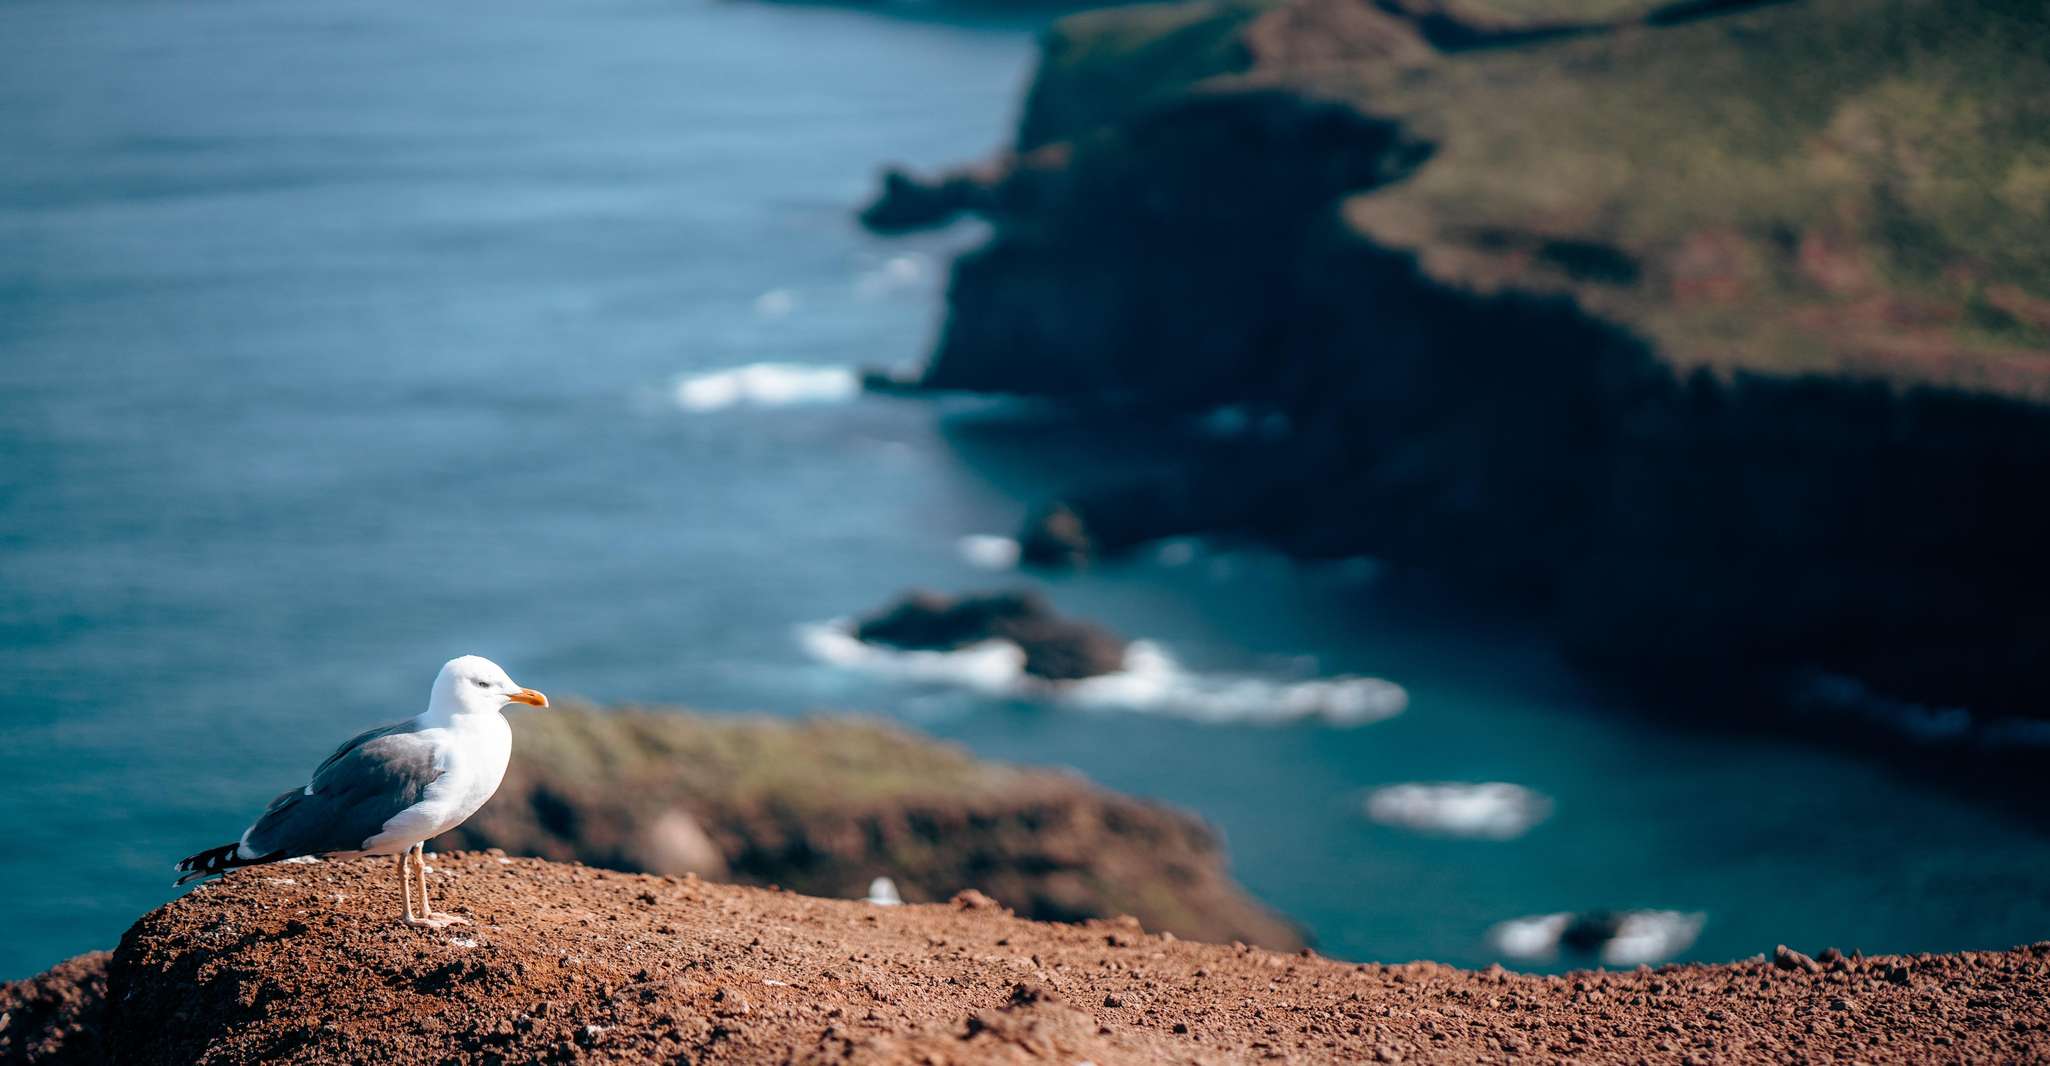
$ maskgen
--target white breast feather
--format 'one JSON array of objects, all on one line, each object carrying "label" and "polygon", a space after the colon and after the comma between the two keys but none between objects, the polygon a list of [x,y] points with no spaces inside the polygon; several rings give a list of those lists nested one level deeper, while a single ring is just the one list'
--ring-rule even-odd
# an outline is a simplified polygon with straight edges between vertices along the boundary
[{"label": "white breast feather", "polygon": [[462,716],[448,726],[424,730],[420,735],[434,746],[437,778],[425,788],[420,801],[385,822],[379,833],[364,843],[366,852],[394,853],[459,826],[493,795],[501,782],[509,760],[511,741],[509,724],[495,712],[488,715]]}]

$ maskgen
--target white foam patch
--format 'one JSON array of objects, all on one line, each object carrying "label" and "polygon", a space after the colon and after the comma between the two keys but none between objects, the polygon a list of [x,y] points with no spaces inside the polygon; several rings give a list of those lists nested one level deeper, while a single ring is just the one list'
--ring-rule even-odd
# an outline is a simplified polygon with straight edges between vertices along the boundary
[{"label": "white foam patch", "polygon": [[1571,913],[1560,912],[1505,921],[1498,924],[1489,932],[1489,942],[1498,951],[1511,958],[1533,960],[1549,958],[1556,955],[1562,935],[1574,917]]},{"label": "white foam patch", "polygon": [[1070,701],[1084,705],[1181,715],[1211,721],[1286,722],[1316,717],[1335,725],[1360,725],[1392,717],[1407,708],[1407,692],[1398,685],[1378,678],[1347,676],[1290,682],[1231,675],[1202,674],[1186,670],[1157,644],[1137,640],[1128,647],[1124,671],[1067,684],[1065,694]]},{"label": "white foam patch", "polygon": [[1378,823],[1416,831],[1462,837],[1503,840],[1519,837],[1550,815],[1552,804],[1548,798],[1523,786],[1505,782],[1475,783],[1411,783],[1382,787],[1368,794],[1365,805],[1367,816]]},{"label": "white foam patch", "polygon": [[1020,544],[1015,540],[1007,537],[985,534],[972,534],[961,537],[957,542],[957,550],[963,560],[971,565],[982,569],[995,571],[1010,570],[1017,566],[1020,556]]},{"label": "white foam patch", "polygon": [[739,406],[776,407],[844,402],[858,396],[861,390],[859,375],[850,368],[776,363],[759,363],[708,373],[679,377],[672,388],[676,405],[693,413],[711,412]]},{"label": "white foam patch", "polygon": [[1006,641],[991,641],[952,651],[903,650],[870,644],[855,638],[845,622],[801,626],[798,631],[799,643],[814,659],[828,664],[894,680],[952,685],[992,695],[1004,695],[1016,692],[1025,680],[1023,649]]},{"label": "white foam patch", "polygon": [[1632,966],[1659,961],[1681,953],[1693,944],[1705,923],[1706,915],[1698,912],[1654,911],[1632,911],[1624,916],[1617,934],[1603,946],[1600,956],[1603,963],[1613,966]]},{"label": "white foam patch", "polygon": [[[1684,952],[1698,937],[1706,921],[1705,913],[1664,910],[1637,910],[1623,913],[1619,918],[1616,933],[1599,947],[1598,956],[1603,965],[1624,967],[1657,962]],[[1528,960],[1548,960],[1557,956],[1563,936],[1576,917],[1571,913],[1559,912],[1511,920],[1496,925],[1489,933],[1489,943],[1507,957]]]},{"label": "white foam patch", "polygon": [[1215,723],[1284,723],[1312,719],[1343,726],[1362,725],[1395,716],[1407,708],[1407,692],[1399,685],[1377,678],[1350,676],[1294,681],[1190,672],[1157,644],[1138,640],[1128,646],[1123,671],[1070,682],[1049,682],[1025,673],[1025,651],[1009,641],[991,640],[953,651],[903,650],[865,643],[853,636],[851,624],[842,620],[800,627],[797,639],[813,658],[832,665],[899,680],[952,685],[990,695],[1047,700],[1088,709],[1159,714]]}]

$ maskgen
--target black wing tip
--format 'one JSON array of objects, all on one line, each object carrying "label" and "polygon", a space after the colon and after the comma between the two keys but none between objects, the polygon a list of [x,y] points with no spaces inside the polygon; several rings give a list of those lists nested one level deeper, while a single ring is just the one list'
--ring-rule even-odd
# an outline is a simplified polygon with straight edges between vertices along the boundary
[{"label": "black wing tip", "polygon": [[250,860],[240,860],[236,857],[241,845],[237,842],[223,845],[194,854],[176,863],[174,868],[186,874],[174,882],[174,887],[180,887],[191,881],[209,876],[223,873],[234,867],[251,864]]}]

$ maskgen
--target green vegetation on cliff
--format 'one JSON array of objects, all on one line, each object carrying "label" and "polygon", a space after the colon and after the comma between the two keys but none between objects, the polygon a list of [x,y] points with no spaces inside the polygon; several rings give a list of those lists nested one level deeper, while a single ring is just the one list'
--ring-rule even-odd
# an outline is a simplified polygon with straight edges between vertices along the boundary
[{"label": "green vegetation on cliff", "polygon": [[1412,180],[1358,197],[1348,215],[1380,243],[1423,251],[1428,270],[1462,284],[1557,288],[1649,334],[1673,363],[1784,372],[1852,370],[1903,381],[1955,384],[2043,396],[2050,376],[2050,104],[2050,14],[2038,3],[1817,0],[1668,28],[1634,29],[1544,46],[1459,54],[1402,77],[1362,70],[1319,81],[1431,138],[1441,150]]},{"label": "green vegetation on cliff", "polygon": [[1565,4],[1494,10],[1427,0],[1282,0],[1268,5],[1105,11],[1061,25],[1030,97],[1023,138],[1068,137],[965,179],[982,190],[947,202],[987,213],[994,237],[957,261],[928,386],[1126,400],[1197,413],[1228,404],[1277,429],[1210,444],[1184,475],[1153,486],[1075,484],[1068,502],[1104,547],[1197,532],[1256,537],[1311,555],[1367,555],[1430,569],[1527,613],[1581,663],[1673,701],[1685,691],[1720,718],[1823,706],[1978,750],[2031,734],[2001,716],[2043,717],[2037,666],[2050,652],[2050,509],[2039,502],[2050,468],[2050,40],[2046,9],[2014,0],[1825,0],[1770,4],[1702,1],[1622,12]]},{"label": "green vegetation on cliff", "polygon": [[1261,10],[1252,3],[1219,3],[1203,2],[1142,4],[1074,15],[1059,21],[1042,42],[1041,71],[1026,101],[1017,141],[1020,152],[1076,138],[1129,119],[1209,78],[1245,70],[1253,58],[1239,37],[1240,28]]},{"label": "green vegetation on cliff", "polygon": [[[1432,143],[1435,157],[1407,180],[1360,192],[1345,206],[1348,221],[1379,246],[1415,251],[1435,279],[1483,291],[1560,292],[1650,337],[1670,364],[1785,373],[1850,371],[1900,382],[1954,385],[2041,398],[2050,390],[2050,70],[2050,13],[2021,0],[1811,0],[1662,23],[1660,5],[1626,2],[1359,3],[1354,0],[1292,0],[1286,3],[1165,5],[1097,12],[1066,19],[1052,34],[1021,125],[1020,147],[1034,148],[1160,111],[1192,93],[1278,87],[1346,102]],[[1607,18],[1627,20],[1606,31],[1536,35],[1511,47],[1432,48],[1446,24],[1512,41],[1520,28],[1593,25]]]}]

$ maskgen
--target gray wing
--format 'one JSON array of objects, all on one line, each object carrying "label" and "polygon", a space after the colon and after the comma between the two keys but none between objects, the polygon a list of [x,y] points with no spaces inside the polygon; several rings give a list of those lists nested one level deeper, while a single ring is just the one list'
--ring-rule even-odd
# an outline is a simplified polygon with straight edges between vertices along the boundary
[{"label": "gray wing", "polygon": [[283,857],[357,851],[394,816],[419,802],[426,787],[441,774],[434,766],[434,749],[407,721],[366,731],[342,745],[316,769],[308,786],[279,794],[244,836],[247,847],[257,855]]}]

